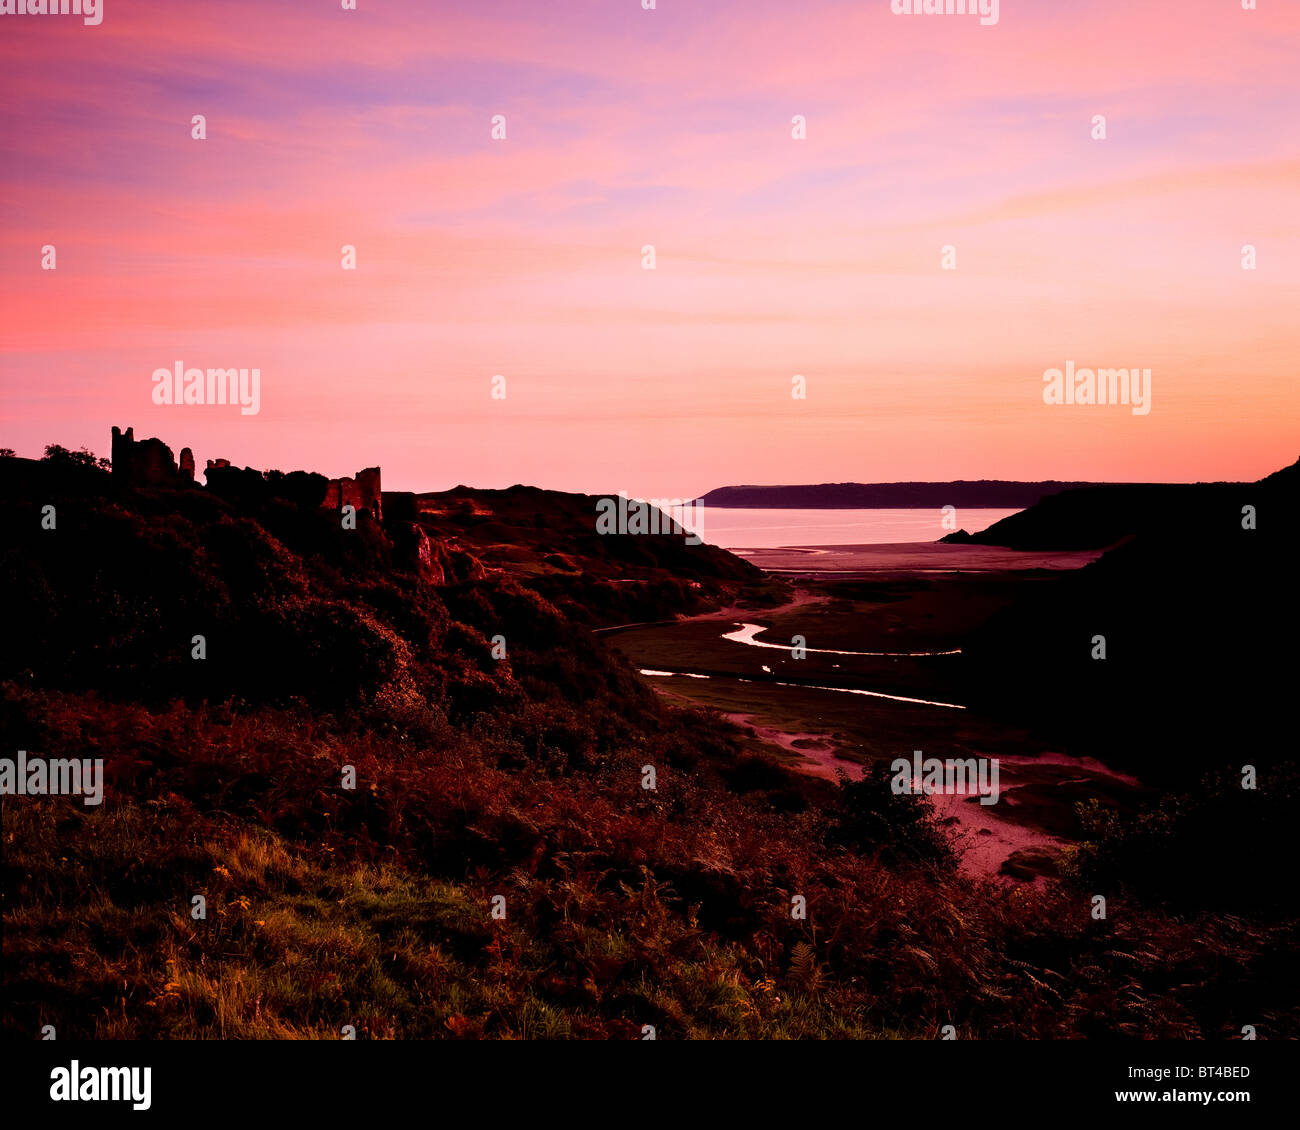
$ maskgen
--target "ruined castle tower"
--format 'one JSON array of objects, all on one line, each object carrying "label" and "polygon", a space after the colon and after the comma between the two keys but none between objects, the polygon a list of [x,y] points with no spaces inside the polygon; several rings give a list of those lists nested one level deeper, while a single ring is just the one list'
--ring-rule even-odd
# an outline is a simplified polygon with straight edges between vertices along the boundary
[{"label": "ruined castle tower", "polygon": [[[159,439],[153,437],[136,442],[132,426],[123,432],[115,425],[112,429],[111,459],[113,476],[133,486],[154,487],[173,487],[184,485],[185,479],[177,465],[171,449]],[[192,480],[192,454],[190,458]]]},{"label": "ruined castle tower", "polygon": [[119,475],[129,479],[130,474],[131,452],[135,442],[134,438],[133,427],[128,427],[124,433],[116,426],[112,426],[111,456],[112,472],[115,476]]},{"label": "ruined castle tower", "polygon": [[342,506],[353,505],[358,512],[367,511],[376,521],[382,521],[382,505],[381,472],[379,466],[359,470],[355,476],[329,480],[323,504],[325,508],[341,512]]},{"label": "ruined castle tower", "polygon": [[376,466],[359,470],[356,475],[356,481],[362,500],[363,505],[377,521],[382,521],[382,497],[380,468]]},{"label": "ruined castle tower", "polygon": [[[216,484],[224,496],[251,501],[270,495],[308,501],[309,505],[315,505],[324,482],[322,506],[338,513],[348,504],[379,522],[383,520],[381,470],[378,466],[360,469],[353,477],[325,480],[323,476],[293,471],[287,477],[270,471],[271,486],[267,486],[268,474],[251,468],[235,469],[227,458],[207,459],[204,476],[210,489]],[[156,437],[137,441],[132,426],[122,430],[115,426],[112,430],[112,472],[115,478],[132,486],[176,488],[196,485],[196,464],[192,450],[188,447],[181,449],[179,466],[168,446]],[[415,513],[414,495],[409,508]]]}]

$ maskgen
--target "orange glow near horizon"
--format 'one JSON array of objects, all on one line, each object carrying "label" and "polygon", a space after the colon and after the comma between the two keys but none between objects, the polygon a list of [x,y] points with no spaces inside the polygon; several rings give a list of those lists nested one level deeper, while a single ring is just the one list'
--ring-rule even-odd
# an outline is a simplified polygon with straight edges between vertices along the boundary
[{"label": "orange glow near horizon", "polygon": [[[106,3],[100,27],[63,17],[2,17],[0,168],[6,219],[0,242],[0,369],[6,394],[0,443],[35,456],[46,442],[107,452],[110,424],[239,464],[344,474],[378,462],[390,490],[528,484],[558,489],[688,498],[725,484],[972,479],[1210,480],[1259,478],[1300,456],[1300,282],[1299,7],[1194,1],[1162,5],[1001,5],[999,23],[891,15],[888,0],[686,4],[488,2],[348,11],[308,3]],[[261,369],[261,411],[153,404],[151,373],[175,365]],[[1151,369],[1152,410],[1043,404],[1042,374],[1065,365]],[[206,115],[207,140],[190,138],[192,115]],[[340,269],[342,245],[356,246],[357,270]],[[507,139],[490,138],[494,114],[506,115]],[[793,115],[807,117],[807,140],[791,138]],[[792,376],[807,378],[807,400],[790,397]],[[41,270],[43,246],[56,247],[57,270]],[[1097,114],[1106,115],[1107,140],[1089,136]],[[1257,269],[1241,269],[1245,244],[1256,247]],[[490,397],[495,374],[506,376],[506,399]],[[643,245],[655,246],[656,269],[642,270]],[[956,270],[941,268],[943,247],[955,247]]]}]

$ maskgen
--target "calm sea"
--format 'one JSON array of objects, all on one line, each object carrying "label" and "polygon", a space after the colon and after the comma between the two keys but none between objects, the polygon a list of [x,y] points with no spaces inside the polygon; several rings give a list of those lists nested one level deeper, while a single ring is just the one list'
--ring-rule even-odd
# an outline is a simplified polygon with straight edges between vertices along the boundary
[{"label": "calm sea", "polygon": [[[772,548],[786,546],[879,544],[935,541],[952,531],[943,525],[944,513],[938,509],[760,509],[703,507],[686,510],[684,524],[699,533],[705,542],[724,548]],[[973,534],[1018,511],[1003,509],[959,509],[955,516],[956,527]],[[672,516],[681,521],[684,514],[676,510]]]}]

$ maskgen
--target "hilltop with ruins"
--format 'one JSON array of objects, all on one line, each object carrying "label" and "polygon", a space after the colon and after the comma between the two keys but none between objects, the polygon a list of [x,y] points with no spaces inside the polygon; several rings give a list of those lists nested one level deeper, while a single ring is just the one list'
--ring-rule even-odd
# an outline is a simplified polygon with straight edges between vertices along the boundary
[{"label": "hilltop with ruins", "polygon": [[[208,488],[225,497],[245,495],[267,484],[289,488],[269,492],[341,513],[345,506],[352,506],[358,514],[366,512],[377,521],[383,520],[383,498],[380,467],[359,469],[353,477],[330,478],[314,473],[297,471],[287,473],[234,467],[227,458],[208,459],[204,473]],[[113,426],[111,462],[113,477],[132,487],[159,488],[183,488],[196,485],[194,456],[190,448],[182,448],[178,462],[167,444],[155,437],[136,441],[132,426],[123,431]]]},{"label": "hilltop with ruins", "polygon": [[[426,567],[441,576],[447,576],[445,554],[437,551],[419,522],[420,508],[416,495],[409,492],[382,492],[380,467],[364,467],[352,476],[329,478],[316,472],[264,470],[234,467],[227,458],[208,459],[203,473],[207,490],[233,505],[252,508],[275,498],[345,516],[349,507],[357,518],[383,526],[401,559]],[[181,449],[179,462],[168,445],[156,437],[135,440],[133,427],[112,427],[111,472],[114,480],[133,489],[206,489],[196,481],[194,455],[189,447]]]}]

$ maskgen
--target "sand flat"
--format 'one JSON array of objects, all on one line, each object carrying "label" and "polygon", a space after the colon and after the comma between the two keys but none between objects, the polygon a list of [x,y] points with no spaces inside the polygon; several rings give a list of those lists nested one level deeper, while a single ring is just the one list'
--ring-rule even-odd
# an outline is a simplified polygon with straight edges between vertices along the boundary
[{"label": "sand flat", "polygon": [[768,572],[844,578],[890,574],[919,574],[953,572],[990,572],[1036,570],[1070,570],[1079,568],[1101,557],[1104,550],[1065,551],[1029,551],[978,545],[960,545],[935,542],[887,544],[804,546],[769,548],[737,548],[730,551]]}]

